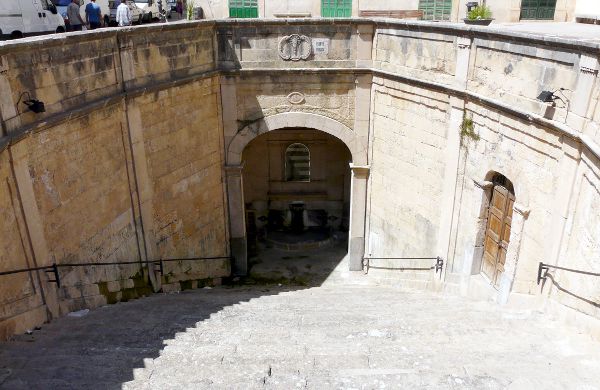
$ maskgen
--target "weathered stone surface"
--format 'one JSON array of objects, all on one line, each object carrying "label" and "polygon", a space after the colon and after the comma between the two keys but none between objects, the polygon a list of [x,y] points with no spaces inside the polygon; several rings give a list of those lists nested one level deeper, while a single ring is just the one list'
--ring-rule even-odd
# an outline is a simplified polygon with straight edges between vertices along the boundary
[{"label": "weathered stone surface", "polygon": [[546,388],[592,388],[597,385],[596,365],[600,358],[598,344],[565,328],[536,311],[502,309],[487,303],[425,293],[408,293],[386,287],[348,287],[297,289],[289,288],[223,288],[157,295],[145,299],[97,309],[82,318],[62,318],[34,333],[0,345],[0,386],[12,389],[47,388],[51,387],[148,389],[169,388],[395,388],[481,388],[498,389],[536,386]]},{"label": "weathered stone surface", "polygon": [[[444,282],[449,291],[474,291],[472,275],[480,272],[484,195],[479,185],[498,171],[514,183],[519,222],[511,233],[509,274],[503,279],[502,290],[535,295],[549,291],[536,285],[537,265],[540,261],[598,272],[598,227],[599,139],[598,41],[443,24],[389,21],[315,20],[230,20],[147,26],[34,39],[0,44],[0,109],[2,136],[0,143],[0,179],[7,185],[0,190],[0,265],[2,270],[59,263],[62,285],[58,290],[46,273],[5,277],[1,284],[0,323],[6,334],[41,321],[47,308],[49,316],[150,294],[149,278],[155,289],[186,288],[230,274],[229,253],[236,256],[235,272],[247,270],[243,178],[240,173],[244,148],[253,139],[273,129],[302,128],[321,129],[340,139],[352,153],[353,171],[367,172],[350,187],[361,189],[351,196],[352,267],[359,270],[363,247],[374,256],[443,256],[447,266]],[[556,279],[569,293],[553,289],[550,297],[598,318],[598,284],[587,276],[556,272]],[[284,61],[278,54],[279,39],[292,33],[329,40],[329,50],[302,61]],[[167,263],[162,277],[151,267],[135,264],[78,268],[66,266],[75,262],[141,261],[207,255],[224,256],[216,261]],[[540,91],[560,88],[571,104],[546,105],[535,100]],[[32,114],[18,101],[25,91],[46,103],[46,113]],[[389,274],[390,278],[427,286],[434,282],[411,273]],[[461,125],[472,120],[472,132],[460,140]],[[225,162],[229,171],[237,169],[239,175],[224,177]],[[491,287],[485,294],[498,298],[500,294]]]}]

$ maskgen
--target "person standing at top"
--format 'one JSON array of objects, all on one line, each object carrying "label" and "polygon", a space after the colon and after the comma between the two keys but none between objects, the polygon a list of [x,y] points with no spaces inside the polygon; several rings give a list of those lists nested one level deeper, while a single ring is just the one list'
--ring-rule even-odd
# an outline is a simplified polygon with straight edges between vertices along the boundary
[{"label": "person standing at top", "polygon": [[84,23],[83,19],[81,17],[80,12],[80,8],[78,4],[80,2],[77,0],[72,0],[70,4],[68,5],[67,10],[67,17],[69,22],[68,31],[82,31],[82,27]]},{"label": "person standing at top", "polygon": [[176,5],[176,13],[178,13],[180,18],[181,19],[183,15],[183,1],[181,0],[177,0]]},{"label": "person standing at top", "polygon": [[120,27],[127,26],[131,25],[131,19],[132,17],[131,12],[129,8],[125,2],[121,2],[117,8],[116,16],[116,20],[118,24]]},{"label": "person standing at top", "polygon": [[101,27],[101,11],[100,6],[96,4],[96,0],[91,0],[91,2],[87,4],[85,10],[86,16],[86,20],[88,24],[90,29],[93,30]]}]

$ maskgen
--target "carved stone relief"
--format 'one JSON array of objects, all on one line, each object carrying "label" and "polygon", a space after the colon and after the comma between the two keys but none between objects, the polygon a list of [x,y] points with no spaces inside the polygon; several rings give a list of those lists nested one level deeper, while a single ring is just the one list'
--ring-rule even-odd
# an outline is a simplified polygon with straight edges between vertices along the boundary
[{"label": "carved stone relief", "polygon": [[288,100],[291,104],[295,104],[295,105],[303,103],[305,100],[305,95],[300,92],[292,92],[287,96]]},{"label": "carved stone relief", "polygon": [[278,48],[280,57],[284,60],[288,61],[289,60],[293,61],[306,60],[312,55],[312,44],[310,38],[304,35],[292,34],[293,35],[285,36],[280,40]]}]

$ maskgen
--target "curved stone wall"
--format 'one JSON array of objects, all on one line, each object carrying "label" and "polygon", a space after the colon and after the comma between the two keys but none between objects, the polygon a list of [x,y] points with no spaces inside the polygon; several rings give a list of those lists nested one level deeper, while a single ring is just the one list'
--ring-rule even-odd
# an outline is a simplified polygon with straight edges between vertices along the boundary
[{"label": "curved stone wall", "polygon": [[[161,258],[235,255],[237,263],[224,260],[170,265],[162,277],[141,265],[65,269],[61,289],[49,282],[43,272],[4,277],[0,290],[0,324],[4,337],[66,312],[150,293],[150,285],[164,291],[208,283],[245,267],[244,205],[240,198],[243,167],[228,163],[227,155],[245,134],[259,134],[274,119],[279,127],[311,127],[307,115],[355,133],[345,141],[352,152],[368,150],[367,157],[353,161],[353,184],[349,266],[359,270],[362,257],[442,257],[447,261],[442,284],[449,291],[488,295],[504,303],[526,294],[536,299],[550,295],[549,306],[568,307],[597,318],[600,289],[597,278],[557,271],[553,274],[563,291],[547,284],[542,290],[536,282],[538,262],[600,272],[600,160],[598,46],[592,43],[526,35],[452,24],[358,19],[316,20],[231,20],[170,24],[61,35],[0,44],[0,115],[2,131],[0,210],[5,217],[0,223],[0,271],[56,263],[156,260]],[[497,291],[487,285],[480,273],[489,179],[497,171],[514,183],[516,200],[507,263]],[[443,286],[428,273],[373,270],[365,278],[406,286]],[[307,36],[319,50],[296,60],[287,60],[291,35]],[[535,100],[540,91],[561,89],[568,103],[554,108]],[[46,113],[26,112],[20,98],[30,96],[45,101]],[[374,265],[388,269],[399,265],[392,260],[372,260]],[[473,121],[472,134],[460,134],[465,118]],[[418,261],[401,265],[424,266]]]}]

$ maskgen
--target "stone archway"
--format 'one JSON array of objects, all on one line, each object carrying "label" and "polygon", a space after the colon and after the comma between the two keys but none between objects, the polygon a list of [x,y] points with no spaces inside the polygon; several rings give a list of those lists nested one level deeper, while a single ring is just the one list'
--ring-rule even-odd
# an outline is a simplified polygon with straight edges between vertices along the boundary
[{"label": "stone archway", "polygon": [[319,130],[329,134],[337,138],[347,146],[352,156],[351,171],[350,223],[348,246],[349,266],[350,271],[362,271],[362,262],[364,254],[364,244],[366,209],[367,182],[369,171],[367,152],[367,140],[358,136],[352,129],[333,119],[319,115],[307,113],[294,112],[278,114],[261,119],[247,125],[234,136],[226,147],[226,162],[225,171],[227,179],[227,193],[229,209],[230,236],[231,254],[234,258],[232,269],[233,275],[245,275],[247,271],[247,241],[243,184],[243,168],[242,153],[245,147],[254,139],[260,135],[270,131],[297,127]]}]

